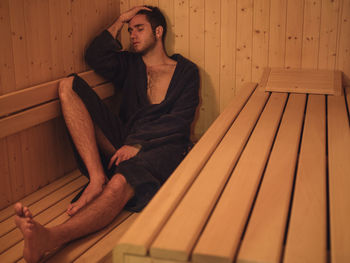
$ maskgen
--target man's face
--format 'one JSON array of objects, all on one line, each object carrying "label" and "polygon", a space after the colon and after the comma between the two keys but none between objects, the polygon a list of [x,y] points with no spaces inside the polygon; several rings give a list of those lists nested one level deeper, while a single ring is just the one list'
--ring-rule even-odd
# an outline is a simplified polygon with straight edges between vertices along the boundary
[{"label": "man's face", "polygon": [[154,47],[156,43],[156,38],[152,31],[151,25],[147,20],[145,15],[141,14],[135,16],[130,20],[128,30],[129,31],[131,44],[135,52],[144,54],[146,53]]}]

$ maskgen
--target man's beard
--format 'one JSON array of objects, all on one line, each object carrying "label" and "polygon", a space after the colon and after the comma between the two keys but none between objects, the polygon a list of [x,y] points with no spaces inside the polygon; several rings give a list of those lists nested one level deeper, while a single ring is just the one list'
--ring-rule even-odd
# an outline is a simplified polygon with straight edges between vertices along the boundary
[{"label": "man's beard", "polygon": [[156,38],[154,34],[152,34],[152,40],[147,42],[145,46],[146,47],[144,47],[140,50],[138,50],[138,51],[133,48],[133,51],[138,54],[144,55],[146,54],[155,47],[156,43]]}]

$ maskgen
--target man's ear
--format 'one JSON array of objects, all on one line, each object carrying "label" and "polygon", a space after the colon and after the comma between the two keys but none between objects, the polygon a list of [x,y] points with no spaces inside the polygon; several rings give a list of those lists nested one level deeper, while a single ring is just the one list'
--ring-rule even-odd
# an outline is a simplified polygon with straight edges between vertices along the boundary
[{"label": "man's ear", "polygon": [[161,39],[163,35],[163,27],[161,26],[157,26],[155,31],[157,39]]}]

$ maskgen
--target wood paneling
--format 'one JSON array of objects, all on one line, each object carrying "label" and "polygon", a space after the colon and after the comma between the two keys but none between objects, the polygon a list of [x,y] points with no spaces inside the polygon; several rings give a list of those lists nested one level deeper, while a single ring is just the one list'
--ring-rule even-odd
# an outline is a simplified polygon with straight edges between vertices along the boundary
[{"label": "wood paneling", "polygon": [[[84,50],[93,37],[104,29],[118,17],[121,3],[119,0],[50,0],[46,1],[38,0],[29,1],[23,0],[1,0],[0,7],[0,30],[1,36],[0,47],[1,51],[0,62],[0,96],[4,98],[23,91],[39,84],[59,79],[73,72],[80,72],[88,70],[83,58]],[[51,119],[50,120],[7,136],[0,139],[0,179],[3,183],[1,187],[0,209],[20,199],[75,168],[75,164],[68,140],[63,120],[59,118]],[[3,113],[0,117],[3,121],[8,113],[13,113],[13,104],[8,109],[4,109]],[[24,97],[23,105],[14,104],[25,109],[28,101],[35,98]]]}]

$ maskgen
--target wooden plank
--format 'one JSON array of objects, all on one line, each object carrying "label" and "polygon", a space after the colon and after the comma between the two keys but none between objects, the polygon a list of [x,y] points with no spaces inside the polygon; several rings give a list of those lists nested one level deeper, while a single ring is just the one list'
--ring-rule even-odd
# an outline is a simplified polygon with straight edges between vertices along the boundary
[{"label": "wooden plank", "polygon": [[192,249],[197,239],[227,180],[233,168],[238,160],[259,117],[263,109],[268,98],[268,93],[261,91],[256,91],[249,100],[208,161],[194,182],[153,243],[150,249],[150,254],[152,257],[176,260],[188,260]]},{"label": "wooden plank", "polygon": [[270,152],[282,115],[285,103],[287,98],[287,94],[272,94],[264,110],[261,115],[257,124],[232,174],[205,227],[192,254],[192,258],[194,262],[232,262],[240,240],[260,182],[265,167],[269,157]]},{"label": "wooden plank", "polygon": [[339,10],[340,0],[329,1],[327,0],[322,0],[320,32],[320,40],[318,60],[318,68],[323,69],[335,69],[337,46],[338,23],[339,15]]},{"label": "wooden plank", "polygon": [[[25,206],[29,206],[38,201],[42,199],[58,189],[69,183],[74,180],[81,175],[80,171],[76,170],[48,185],[38,190],[32,194],[18,201],[20,202]],[[0,223],[14,214],[13,206],[12,205],[0,211]]]},{"label": "wooden plank", "polygon": [[269,48],[269,34],[270,12],[270,0],[254,0],[253,19],[253,38],[252,61],[252,81],[258,81],[263,73],[264,69],[268,66]]},{"label": "wooden plank", "polygon": [[[2,138],[1,140],[0,138],[0,167],[1,179],[2,183],[0,185],[0,209],[6,207],[12,203],[12,198],[11,181],[9,165],[9,158],[7,150],[7,142],[6,138]],[[0,210],[0,223],[3,219],[2,213]]]},{"label": "wooden plank", "polygon": [[16,77],[15,88],[11,91],[20,90],[27,87],[30,83],[29,69],[30,65],[28,55],[28,48],[27,43],[28,41],[27,36],[27,32],[25,22],[25,0],[9,0],[10,9],[11,27],[13,33],[12,36],[12,42],[14,65],[14,72]]},{"label": "wooden plank", "polygon": [[165,47],[168,55],[172,55],[175,51],[175,36],[174,29],[175,25],[174,23],[175,19],[174,14],[174,0],[170,0],[166,1],[159,1],[159,7],[165,17],[167,25],[167,34],[165,40]]},{"label": "wooden plank", "polygon": [[14,60],[13,53],[12,34],[10,21],[11,17],[9,4],[10,0],[6,0],[1,2],[0,9],[0,18],[1,16],[0,25],[0,31],[2,36],[0,43],[0,50],[2,50],[2,53],[0,57],[0,95],[13,91],[16,87],[15,88]]},{"label": "wooden plank", "polygon": [[[57,200],[57,203],[52,206],[48,207],[42,207],[43,212],[33,217],[37,222],[43,225],[45,225],[52,220],[66,211],[68,206],[73,198],[78,194],[81,188],[79,188],[74,192],[61,200]],[[23,240],[23,236],[21,232],[17,227],[5,235],[0,238],[0,253],[3,253],[17,243]]]},{"label": "wooden plank", "polygon": [[350,86],[346,87],[345,88],[345,93],[347,104],[347,108],[349,117],[350,119]]},{"label": "wooden plank", "polygon": [[79,257],[87,250],[93,246],[101,239],[104,237],[111,231],[115,228],[118,229],[118,225],[120,225],[123,221],[128,220],[128,218],[132,213],[128,211],[122,211],[110,224],[101,230],[95,233],[82,238],[76,240],[70,243],[64,247],[59,249],[54,255],[46,260],[46,262],[73,262]]},{"label": "wooden plank", "polygon": [[125,255],[124,260],[123,262],[126,263],[190,263],[190,261],[181,261],[158,259],[147,257],[143,257],[131,255]]},{"label": "wooden plank", "polygon": [[332,262],[346,262],[350,261],[350,226],[348,222],[350,222],[350,197],[349,193],[350,185],[350,164],[349,160],[350,152],[350,140],[349,115],[347,115],[345,101],[344,97],[336,96],[328,96],[327,100],[328,104],[328,153],[329,181],[330,230],[331,248],[331,258]]},{"label": "wooden plank", "polygon": [[175,42],[175,51],[176,53],[180,53],[186,57],[190,56],[189,55],[189,4],[189,0],[174,0],[174,18],[175,18],[174,22],[175,28],[174,26]]},{"label": "wooden plank", "polygon": [[220,65],[220,10],[221,12],[220,6],[217,1],[205,0],[204,4],[205,6],[205,11],[204,15],[205,19],[204,50],[204,79],[202,79],[202,90],[203,88],[202,97],[202,107],[205,113],[203,117],[204,131],[210,126],[220,113]]},{"label": "wooden plank", "polygon": [[[86,184],[88,180],[86,177],[82,176],[54,192],[48,196],[45,197],[39,201],[30,206],[29,207],[33,215],[34,216],[38,214],[44,210],[42,209],[44,209],[53,205],[59,200],[60,200],[73,192],[80,187]],[[11,217],[5,220],[1,223],[0,236],[0,237],[7,233],[16,228],[14,221],[14,216],[11,216]]]},{"label": "wooden plank", "polygon": [[337,45],[336,64],[336,69],[340,70],[344,72],[345,78],[345,85],[350,86],[350,80],[349,76],[350,72],[350,54],[349,50],[350,42],[350,22],[349,24],[350,18],[350,1],[341,1],[339,20],[338,29],[338,37],[337,41],[338,47]]},{"label": "wooden plank", "polygon": [[[62,79],[56,79],[58,80],[51,81],[38,85],[22,90],[14,92],[1,96],[0,97],[0,116],[3,116],[26,109],[49,101],[58,98],[57,86],[58,82]],[[89,85],[93,87],[106,82],[104,79],[92,71],[88,71],[79,74],[80,77],[84,78]]]},{"label": "wooden plank", "polygon": [[321,95],[310,95],[308,101],[298,166],[290,220],[284,256],[284,262],[327,262],[327,212],[326,189],[326,123],[325,96]]},{"label": "wooden plank", "polygon": [[[237,13],[236,12],[237,5],[236,1],[222,0],[221,3],[221,20],[220,25],[221,25],[220,58],[220,98],[220,112],[225,109],[228,104],[232,99],[235,94],[236,81],[235,77],[236,67],[235,61],[236,55],[235,48],[236,50],[236,34],[232,34],[232,29],[236,28],[236,19],[232,19],[232,15]],[[197,45],[197,41],[193,44]],[[258,79],[253,81],[258,82]]]},{"label": "wooden plank", "polygon": [[[57,100],[55,100],[19,113],[0,119],[0,138],[2,138],[42,123],[55,118],[61,115],[61,111],[60,102]],[[107,83],[102,85],[95,88],[94,89],[101,99],[108,98],[114,94],[114,88],[111,83]]]},{"label": "wooden plank", "polygon": [[266,88],[267,91],[284,92],[306,93],[319,94],[325,94],[340,95],[342,94],[341,75],[340,71],[325,70],[301,69],[285,69],[273,68],[270,73]]},{"label": "wooden plank", "polygon": [[253,0],[237,0],[237,25],[245,25],[243,26],[236,26],[236,65],[236,89],[239,90],[244,82],[251,81],[252,79],[252,60],[253,38],[252,34],[253,28]]},{"label": "wooden plank", "polygon": [[50,36],[51,53],[52,61],[52,77],[55,79],[63,77],[73,72],[73,58],[72,53],[73,49],[72,28],[72,23],[71,0],[49,0]]},{"label": "wooden plank", "polygon": [[280,262],[290,202],[298,153],[299,143],[301,136],[305,105],[306,101],[306,95],[302,94],[290,94],[288,101],[266,170],[258,196],[238,254],[237,262]]},{"label": "wooden plank", "polygon": [[270,0],[270,24],[269,47],[269,67],[284,67],[285,63],[286,33],[286,22],[287,4],[287,0]]},{"label": "wooden plank", "polygon": [[296,0],[294,1],[287,1],[287,16],[285,41],[286,45],[285,54],[285,68],[300,68],[301,64],[302,47],[303,25],[304,0]]},{"label": "wooden plank", "polygon": [[[121,239],[113,252],[115,257],[122,259],[124,254],[130,253],[138,255],[146,255],[151,243],[155,238],[171,214],[195,179],[198,174],[229,128],[236,117],[239,113],[254,90],[257,84],[250,83],[233,99],[231,103],[226,109],[215,121],[212,125],[181,163],[144,210],[135,222],[133,226]],[[144,225],[147,225],[147,229],[145,229]]]},{"label": "wooden plank", "polygon": [[302,68],[317,68],[318,64],[319,55],[320,35],[320,30],[321,8],[321,0],[305,0],[304,13],[303,41],[302,46],[302,53],[301,64]]},{"label": "wooden plank", "polygon": [[[190,4],[189,19],[190,19],[189,28],[190,33],[189,36],[189,58],[198,66],[201,82],[202,84],[200,90],[200,98],[204,98],[203,97],[205,93],[203,86],[204,81],[205,77],[205,32],[205,0],[190,0]],[[199,114],[205,110],[205,105],[200,101],[194,123],[194,141],[198,141],[199,138],[203,135],[206,130],[205,123],[205,114]],[[160,1],[161,4],[168,1]]]},{"label": "wooden plank", "polygon": [[86,251],[78,258],[74,262],[78,263],[89,262],[112,262],[113,260],[112,255],[112,251],[115,245],[134,222],[139,215],[135,213],[131,215],[119,225],[115,228],[109,233],[101,239],[92,247]]}]

